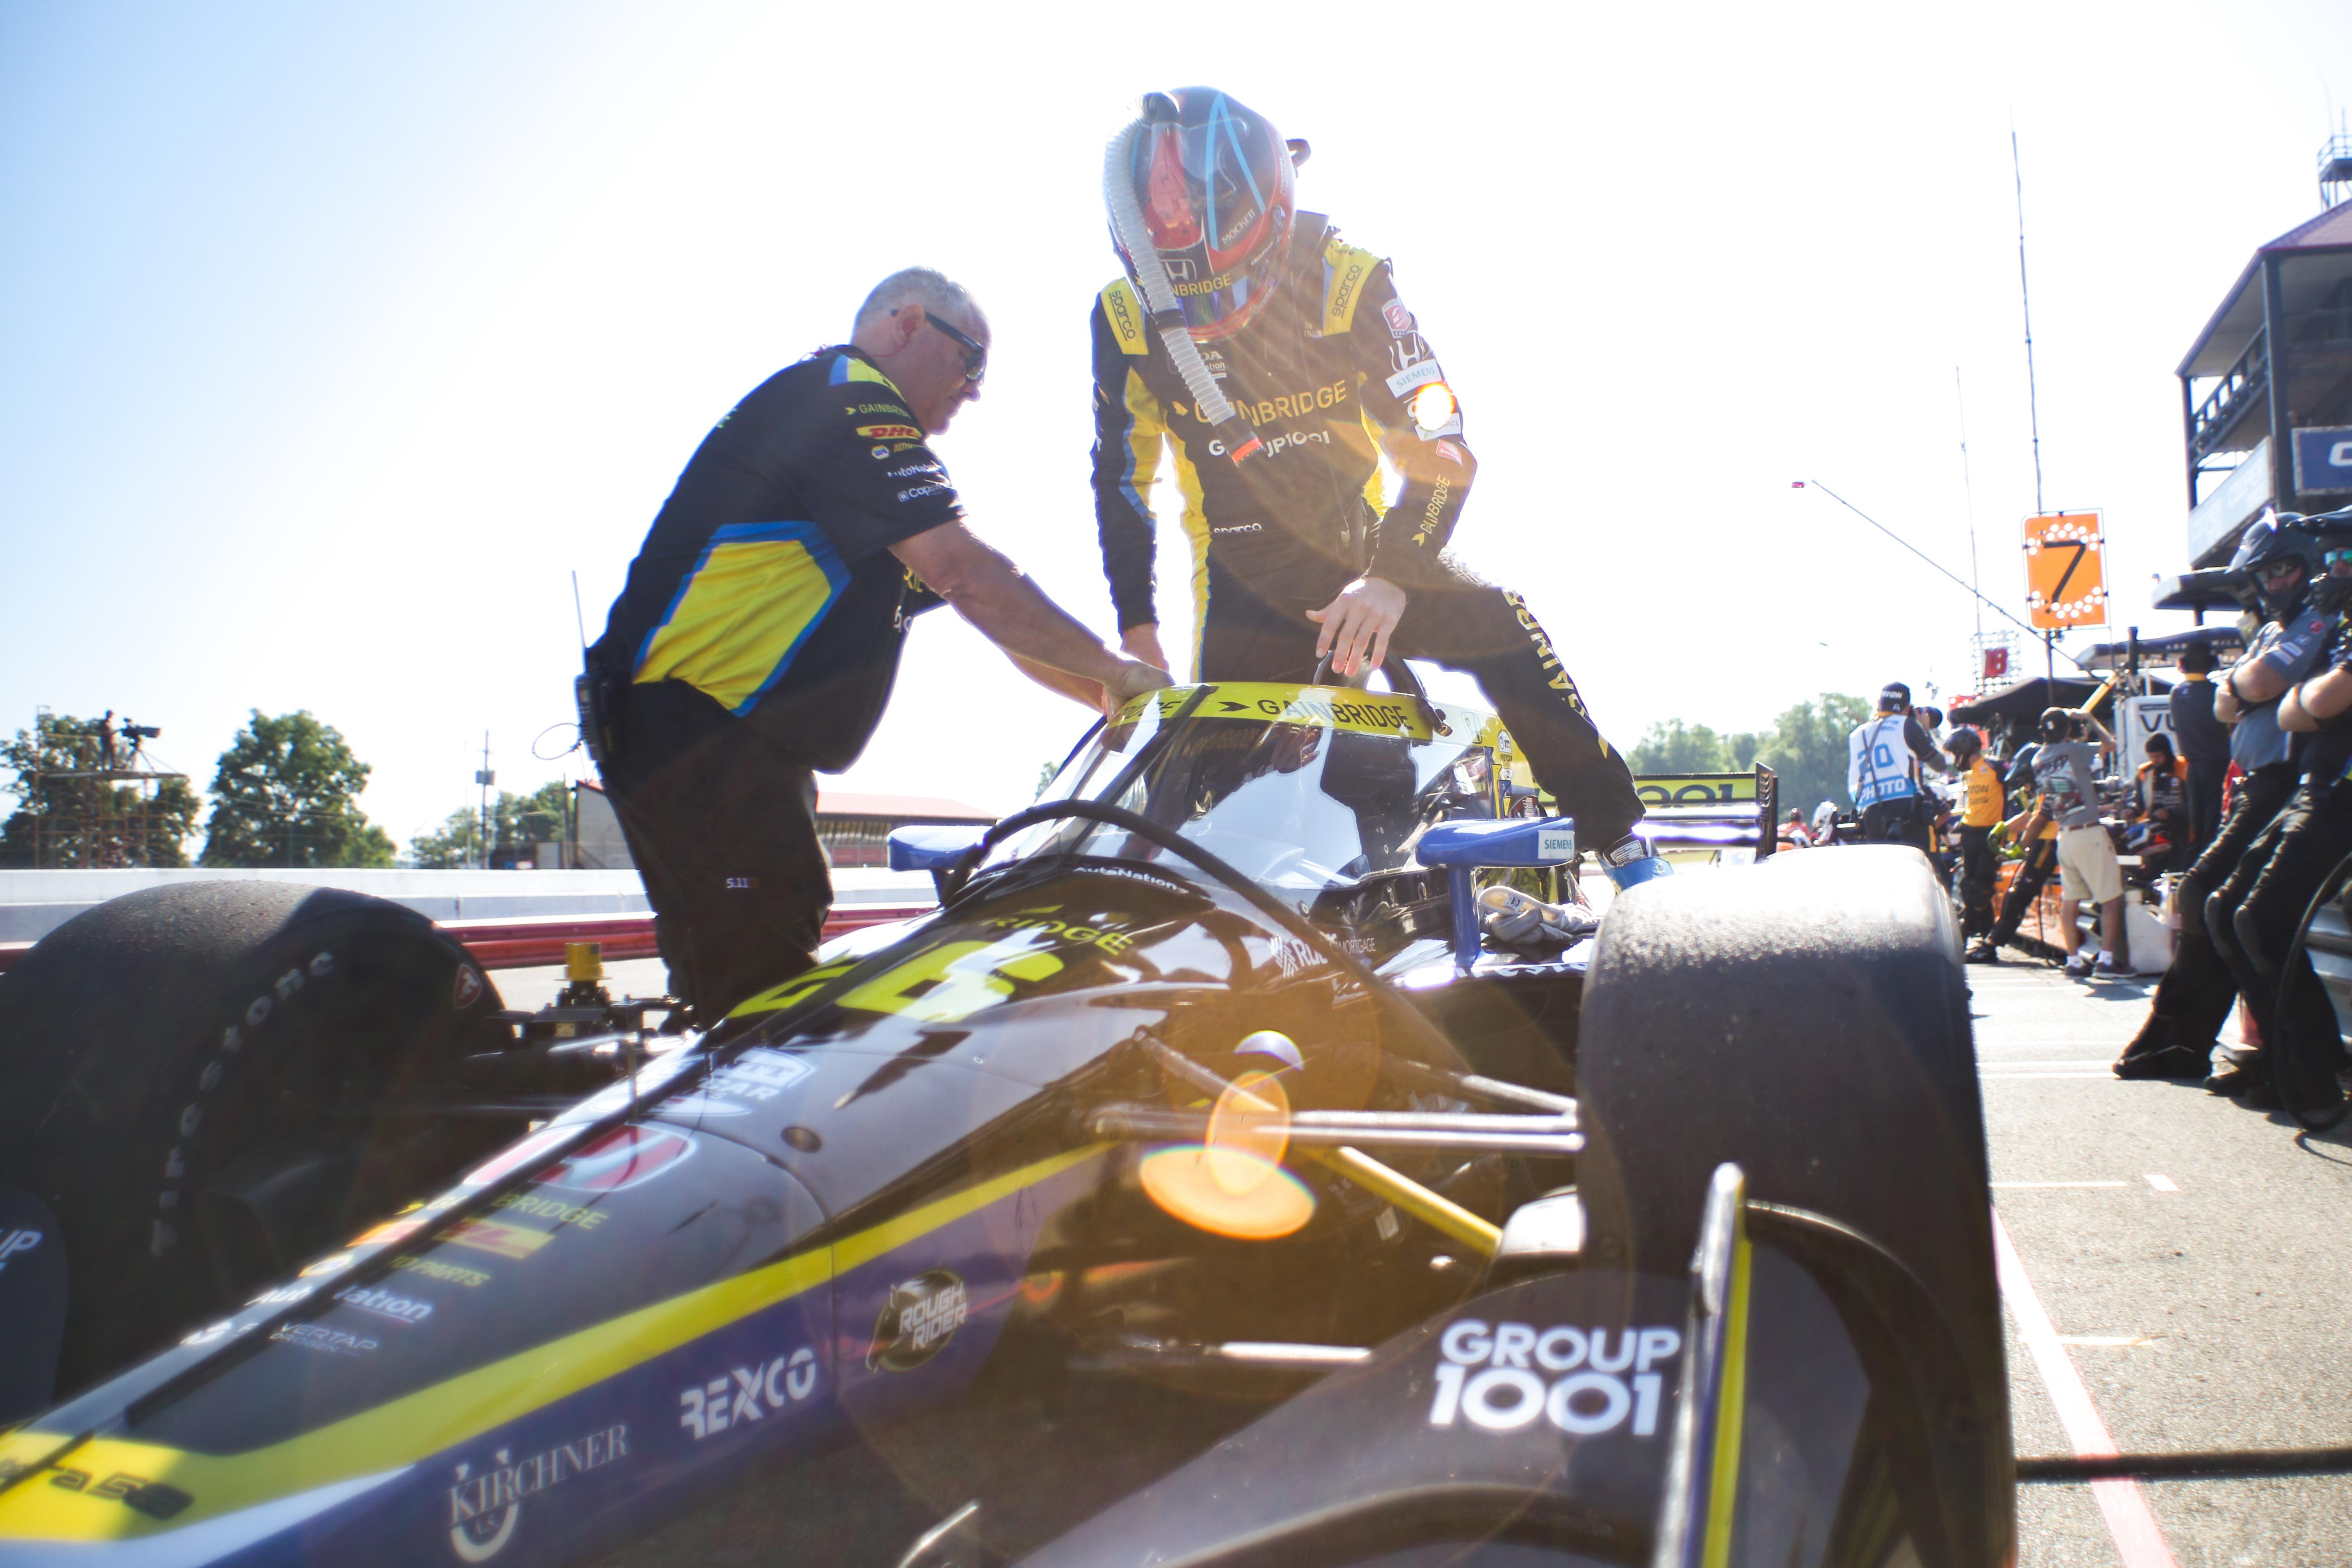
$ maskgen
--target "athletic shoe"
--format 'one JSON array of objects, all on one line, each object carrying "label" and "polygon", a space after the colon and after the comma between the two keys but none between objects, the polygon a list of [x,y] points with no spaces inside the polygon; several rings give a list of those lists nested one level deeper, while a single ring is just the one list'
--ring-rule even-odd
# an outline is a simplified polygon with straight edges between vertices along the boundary
[{"label": "athletic shoe", "polygon": [[1969,946],[1964,953],[1963,962],[1969,964],[1998,964],[2001,963],[1998,948],[1989,939],[1980,939]]},{"label": "athletic shoe", "polygon": [[2093,973],[2103,978],[2136,978],[2138,973],[2126,963],[2116,963],[2104,957],[2095,962]]},{"label": "athletic shoe", "polygon": [[2093,961],[2078,953],[2067,959],[2063,966],[2063,973],[2068,979],[2087,980],[2093,973]]},{"label": "athletic shoe", "polygon": [[2125,1079],[2165,1079],[2182,1080],[2203,1079],[2211,1070],[2209,1053],[2196,1053],[2185,1047],[2167,1046],[2150,1051],[2127,1052],[2112,1066],[2116,1077]]}]

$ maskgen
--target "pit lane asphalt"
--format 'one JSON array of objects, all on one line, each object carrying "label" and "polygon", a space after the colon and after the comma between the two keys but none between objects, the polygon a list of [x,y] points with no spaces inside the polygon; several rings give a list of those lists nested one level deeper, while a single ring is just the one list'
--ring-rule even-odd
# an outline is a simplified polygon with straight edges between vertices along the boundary
[{"label": "pit lane asphalt", "polygon": [[[2252,1111],[2186,1083],[2118,1081],[2107,1067],[2145,1018],[2152,981],[2073,984],[2041,963],[2013,962],[1969,971],[1997,1209],[2032,1287],[2118,1448],[2125,1452],[2352,1444],[2352,1126],[2305,1136],[2283,1112]],[[2352,1561],[2352,1478],[2140,1483],[2165,1545],[2125,1554],[2085,1485],[2029,1485],[2019,1489],[2021,1568],[2081,1565],[2339,1565]],[[2021,1456],[2070,1452],[2053,1399],[2020,1333],[2012,1303],[2009,1352],[2014,1434]]]}]

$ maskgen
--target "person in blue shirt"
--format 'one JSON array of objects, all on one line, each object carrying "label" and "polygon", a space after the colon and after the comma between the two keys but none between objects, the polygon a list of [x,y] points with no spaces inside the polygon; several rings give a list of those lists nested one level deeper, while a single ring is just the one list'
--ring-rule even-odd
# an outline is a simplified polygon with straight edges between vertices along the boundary
[{"label": "person in blue shirt", "polygon": [[1848,789],[1859,815],[1862,843],[1902,842],[1928,854],[1933,809],[1922,779],[1921,764],[1946,772],[1946,763],[1927,731],[1912,714],[1911,693],[1906,684],[1893,681],[1881,689],[1874,717],[1854,730],[1849,736]]}]

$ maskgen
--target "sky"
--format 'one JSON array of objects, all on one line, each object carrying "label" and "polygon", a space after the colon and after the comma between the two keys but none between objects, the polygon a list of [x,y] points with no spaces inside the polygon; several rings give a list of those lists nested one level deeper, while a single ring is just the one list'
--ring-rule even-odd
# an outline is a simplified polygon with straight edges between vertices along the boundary
[{"label": "sky", "polygon": [[[774,369],[845,333],[857,300],[887,271],[922,262],[971,286],[995,331],[986,393],[938,443],[979,531],[1088,625],[1113,631],[1092,531],[1087,310],[1115,269],[1098,196],[1102,147],[1146,89],[1213,83],[1314,144],[1299,200],[1384,257],[1457,390],[1481,468],[1454,544],[1467,563],[1530,601],[1608,734],[1627,744],[1664,719],[1748,729],[1818,692],[1960,687],[1977,614],[1968,595],[1835,504],[1824,483],[1965,576],[2022,612],[2019,521],[2034,508],[2010,132],[2021,148],[2045,504],[2105,510],[2116,618],[2150,635],[2188,623],[2146,608],[2150,578],[2186,564],[2178,362],[2255,246],[2317,212],[2313,158],[2352,95],[2352,5],[2252,0],[2234,5],[1224,5],[1180,26],[1112,7],[543,3],[343,5],[0,3],[0,732],[30,725],[37,705],[162,725],[153,752],[203,784],[248,710],[312,710],[374,768],[362,806],[403,842],[471,802],[486,731],[501,788],[582,775],[567,720],[579,648],[572,573],[593,639],[653,514],[709,425]],[[945,612],[917,623],[888,717],[839,787],[1021,805],[1087,723]],[[1163,613],[1184,617],[1179,530],[1162,526]],[[1465,679],[1437,674],[1437,694],[1475,701]]]}]

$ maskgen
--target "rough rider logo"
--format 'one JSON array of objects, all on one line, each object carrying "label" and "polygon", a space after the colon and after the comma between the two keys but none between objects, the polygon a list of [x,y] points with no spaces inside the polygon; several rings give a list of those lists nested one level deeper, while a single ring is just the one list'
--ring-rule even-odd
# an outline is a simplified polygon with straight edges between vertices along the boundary
[{"label": "rough rider logo", "polygon": [[593,1470],[603,1468],[628,1458],[626,1424],[620,1424],[515,1461],[509,1448],[497,1449],[492,1465],[478,1473],[468,1462],[455,1467],[455,1483],[447,1489],[450,1510],[449,1540],[459,1558],[469,1563],[486,1562],[502,1551],[514,1534],[523,1500]]},{"label": "rough rider logo", "polygon": [[877,1318],[866,1363],[868,1370],[909,1371],[922,1364],[944,1350],[969,1314],[968,1290],[964,1281],[953,1272],[942,1269],[930,1271],[893,1287]]}]

